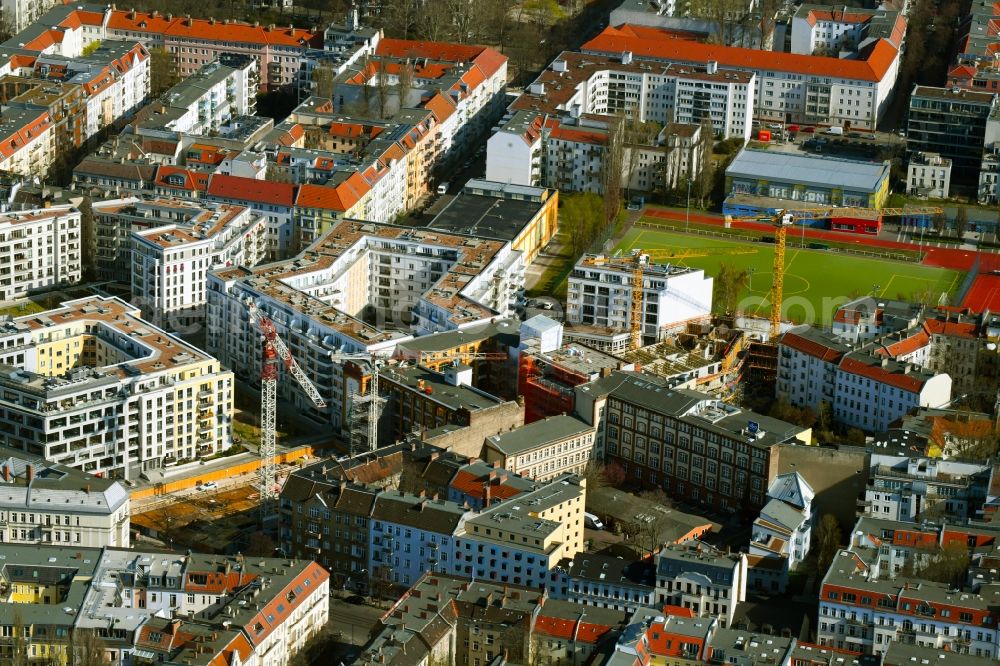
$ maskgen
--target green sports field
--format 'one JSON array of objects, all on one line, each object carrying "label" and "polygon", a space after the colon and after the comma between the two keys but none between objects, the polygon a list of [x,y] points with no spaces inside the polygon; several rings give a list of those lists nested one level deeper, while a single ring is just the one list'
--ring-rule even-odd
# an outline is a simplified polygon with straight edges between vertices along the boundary
[{"label": "green sports field", "polygon": [[[836,307],[850,299],[872,293],[873,287],[878,285],[878,296],[938,302],[942,293],[948,294],[949,304],[964,275],[960,272],[910,263],[860,257],[826,250],[811,250],[788,246],[785,257],[786,269],[784,288],[783,319],[797,322],[829,324]],[[615,249],[626,253],[633,248],[682,250],[687,249],[731,249],[742,253],[687,257],[674,263],[704,269],[707,275],[716,276],[721,263],[726,262],[738,268],[752,270],[749,288],[741,300],[739,310],[767,317],[769,312],[774,246],[768,243],[735,241],[645,229],[631,229]]]}]

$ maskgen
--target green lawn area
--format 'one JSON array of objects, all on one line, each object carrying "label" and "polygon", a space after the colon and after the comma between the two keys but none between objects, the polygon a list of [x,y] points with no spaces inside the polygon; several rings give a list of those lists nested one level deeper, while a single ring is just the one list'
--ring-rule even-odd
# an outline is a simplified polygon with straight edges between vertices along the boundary
[{"label": "green lawn area", "polygon": [[[963,273],[911,263],[851,256],[826,250],[807,250],[790,245],[786,250],[785,260],[786,266],[783,317],[790,321],[828,325],[836,307],[848,300],[871,292],[874,285],[879,285],[878,294],[886,298],[901,298],[919,300],[923,294],[930,293],[936,303],[942,292],[952,296],[961,283]],[[752,270],[751,283],[741,302],[740,310],[766,317],[769,312],[774,246],[767,243],[733,241],[645,229],[631,229],[616,249],[626,252],[637,247],[648,250],[657,249],[744,248],[751,251],[743,254],[691,257],[680,260],[679,264],[704,269],[708,275],[715,276],[721,263],[728,262],[738,268]]]}]

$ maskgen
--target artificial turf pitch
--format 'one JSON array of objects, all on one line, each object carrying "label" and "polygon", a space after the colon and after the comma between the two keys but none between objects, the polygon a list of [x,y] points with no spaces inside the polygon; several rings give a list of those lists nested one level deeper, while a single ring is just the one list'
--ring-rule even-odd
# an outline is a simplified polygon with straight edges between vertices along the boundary
[{"label": "artificial turf pitch", "polygon": [[[836,308],[847,300],[875,292],[880,297],[889,299],[928,300],[938,303],[942,293],[947,294],[946,303],[951,304],[963,277],[961,272],[913,263],[861,257],[828,250],[803,249],[797,246],[791,233],[785,255],[785,267],[783,318],[795,322],[828,325]],[[688,249],[743,248],[748,253],[724,255],[692,256],[674,261],[655,259],[656,263],[671,263],[704,269],[707,275],[716,277],[721,263],[726,262],[738,268],[751,270],[750,284],[740,302],[739,311],[766,317],[770,310],[774,245],[769,243],[728,240],[656,230],[632,228],[615,249],[626,253],[635,248],[681,250]]]}]

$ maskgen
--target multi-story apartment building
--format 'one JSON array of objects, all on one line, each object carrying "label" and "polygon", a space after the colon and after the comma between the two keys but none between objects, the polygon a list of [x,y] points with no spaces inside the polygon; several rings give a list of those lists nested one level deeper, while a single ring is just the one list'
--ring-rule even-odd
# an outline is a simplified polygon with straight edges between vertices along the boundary
[{"label": "multi-story apartment building", "polygon": [[975,568],[990,565],[1000,553],[1000,542],[996,529],[989,525],[964,524],[953,519],[936,522],[902,522],[868,515],[859,517],[854,527],[848,549],[884,577],[903,578],[914,571],[920,571],[932,564],[943,548],[966,547],[970,556],[969,582],[974,591],[987,582],[976,577]]},{"label": "multi-story apartment building", "polygon": [[93,202],[92,207],[94,218],[94,238],[97,276],[99,280],[130,284],[132,277],[132,233],[174,224],[183,225],[203,212],[203,206],[193,200],[161,197],[130,197]]},{"label": "multi-story apartment building", "polygon": [[824,578],[820,587],[817,635],[820,645],[849,649],[868,654],[884,654],[892,643],[905,643],[932,649],[944,649],[957,653],[996,659],[1000,654],[1000,618],[997,613],[1000,591],[996,586],[984,586],[977,592],[968,592],[943,583],[917,579],[895,580],[880,576],[852,552],[839,551]]},{"label": "multi-story apartment building", "polygon": [[913,359],[896,360],[899,355],[865,347],[855,349],[841,338],[807,327],[798,327],[785,333],[779,344],[778,376],[776,386],[777,394],[797,406],[807,406],[819,412],[826,405],[831,408],[833,419],[849,427],[878,432],[887,430],[890,424],[917,407],[938,407],[949,402],[952,391],[952,380],[948,374],[936,374],[915,364]]},{"label": "multi-story apartment building", "polygon": [[523,425],[523,407],[515,401],[505,400],[472,386],[472,368],[464,365],[445,367],[443,374],[418,365],[387,369],[380,374],[379,389],[388,398],[381,422],[379,433],[380,444],[389,444],[401,440],[414,433],[425,433],[456,426],[462,429],[461,439],[452,445],[456,452],[470,456],[477,456],[481,453],[482,440],[491,433],[513,429]]},{"label": "multi-story apartment building", "polygon": [[455,533],[454,555],[449,573],[497,583],[506,583],[544,589],[553,569],[565,558],[572,558],[583,550],[585,479],[571,475],[562,475],[533,491],[519,495],[516,501],[496,503],[477,514],[466,518]]},{"label": "multi-story apartment building", "polygon": [[0,300],[9,301],[24,297],[33,292],[57,286],[63,286],[76,283],[81,279],[82,233],[80,212],[71,206],[66,205],[0,214]]},{"label": "multi-story apartment building", "polygon": [[322,564],[332,575],[332,584],[339,589],[353,589],[365,592],[368,588],[369,543],[370,537],[369,522],[378,488],[351,483],[341,479],[327,477],[325,466],[317,465],[295,474],[291,474],[282,489],[281,502],[282,523],[280,536],[281,546],[286,555],[314,559]]},{"label": "multi-story apartment building", "polygon": [[45,109],[31,108],[4,108],[0,115],[0,169],[17,175],[26,176],[47,172],[55,160],[56,154],[56,136],[51,116]]},{"label": "multi-story apartment building", "polygon": [[204,324],[207,281],[206,276],[210,270],[235,266],[254,266],[264,258],[266,226],[264,220],[247,207],[222,204],[205,208],[181,225],[173,224],[132,232],[132,254],[131,289],[133,302],[141,305],[148,320],[168,331]]},{"label": "multi-story apartment building", "polygon": [[33,23],[54,5],[57,4],[56,0],[5,0],[0,6],[11,33],[19,33]]},{"label": "multi-story apartment building", "polygon": [[593,457],[594,427],[573,416],[557,415],[539,420],[507,432],[487,437],[483,447],[483,457],[487,463],[495,463],[511,471],[536,480],[545,481],[565,473],[582,474]]},{"label": "multi-story apartment building", "polygon": [[[564,52],[529,87],[527,92],[512,103],[502,126],[487,142],[487,179],[524,185],[544,184],[566,190],[601,192],[601,168],[605,149],[616,133],[628,148],[622,164],[624,179],[632,188],[644,191],[672,189],[681,178],[695,176],[703,166],[703,141],[710,141],[710,136],[701,136],[701,124],[708,123],[716,136],[750,139],[755,75],[749,72],[719,69],[716,62],[704,66],[656,65],[619,58]],[[627,114],[633,121],[615,129],[614,114]],[[651,133],[640,124],[649,122],[665,130]]]},{"label": "multi-story apartment building", "polygon": [[[906,194],[940,199],[949,197],[952,164],[951,160],[934,153],[916,152],[911,155],[907,167]],[[981,183],[983,175],[981,171]]]},{"label": "multi-story apartment building", "polygon": [[[749,561],[751,565],[749,576],[751,587],[771,592],[783,592],[787,583],[788,572],[796,568],[809,554],[813,521],[812,502],[815,496],[813,489],[797,471],[776,476],[768,490],[768,501],[753,524],[749,549]],[[769,572],[764,576],[757,576],[758,571]]]},{"label": "multi-story apartment building", "polygon": [[764,506],[767,489],[777,475],[777,444],[784,442],[810,442],[810,431],[783,421],[728,405],[707,394],[683,389],[672,389],[655,377],[616,372],[605,380],[610,386],[599,427],[604,435],[605,459],[623,465],[630,482],[640,486],[661,488],[673,496],[719,508],[755,512]]},{"label": "multi-story apartment building", "polygon": [[853,300],[839,307],[834,314],[831,330],[835,335],[853,343],[865,342],[918,325],[923,311],[923,306],[907,302],[888,299],[878,299],[866,296]]},{"label": "multi-story apartment building", "polygon": [[637,609],[656,606],[655,565],[648,561],[631,561],[596,553],[580,553],[573,559],[560,563],[555,579],[549,582],[549,594],[556,599],[570,599],[580,604],[634,613]]},{"label": "multi-story apartment building", "polygon": [[279,383],[280,391],[306,413],[341,430],[352,393],[367,393],[367,381],[346,373],[336,354],[380,353],[388,355],[397,344],[416,334],[458,329],[514,313],[523,281],[522,255],[503,242],[483,240],[468,236],[385,225],[341,221],[296,259],[253,269],[231,268],[209,273],[208,310],[208,347],[241,376],[254,377],[260,373],[256,331],[247,318],[245,299],[250,298],[270,317],[328,404],[322,413],[289,382]]},{"label": "multi-story apartment building", "polygon": [[974,517],[985,496],[991,468],[986,464],[939,460],[931,458],[913,458],[873,455],[863,505],[864,514],[888,520],[908,522],[937,521],[946,517],[961,520]]},{"label": "multi-story apartment building", "polygon": [[72,468],[38,459],[28,459],[12,456],[0,461],[0,524],[0,542],[15,544],[39,544],[76,545],[82,547],[128,547],[130,539],[129,522],[130,504],[128,491],[117,481],[81,472]]},{"label": "multi-story apartment building", "polygon": [[227,20],[204,19],[168,14],[119,10],[112,7],[97,15],[94,21],[103,28],[101,39],[139,41],[149,48],[163,48],[174,57],[178,75],[185,78],[220,57],[229,54],[249,56],[258,62],[261,87],[267,91],[291,85],[297,81],[300,59],[308,49],[321,43],[322,33],[285,26],[253,24]]},{"label": "multi-story apartment building", "polygon": [[701,542],[694,541],[683,544],[666,546],[656,557],[656,599],[659,606],[666,604],[689,609],[695,616],[717,618],[720,626],[727,627],[732,620],[738,604],[746,601],[747,577],[747,556],[743,553],[727,554]]},{"label": "multi-story apartment building", "polygon": [[639,261],[644,266],[641,321],[643,341],[659,341],[674,328],[685,325],[688,321],[708,317],[711,312],[713,281],[703,270],[655,263],[640,252],[639,256],[628,259],[609,258],[603,255],[586,255],[579,260],[570,274],[567,295],[566,318],[568,323],[630,332],[633,318],[635,261]]},{"label": "multi-story apartment building", "polygon": [[840,8],[823,5],[801,4],[791,19],[791,53],[839,56],[843,51],[856,53],[866,45],[866,41],[883,37],[889,40],[897,48],[901,47],[907,26],[907,20],[902,12],[888,9]]},{"label": "multi-story apartment building", "polygon": [[79,85],[84,88],[86,100],[86,115],[85,138],[93,137],[106,128],[119,124],[131,117],[145,104],[150,92],[150,54],[143,45],[133,42],[105,42],[89,53],[55,54],[41,53],[35,61],[33,75],[41,78]]},{"label": "multi-story apartment building", "polygon": [[[5,563],[0,569],[3,591],[1,600],[7,609],[15,605],[25,627],[24,651],[63,663],[71,660],[74,643],[80,644],[88,634],[97,635],[104,653],[96,658],[114,664],[189,663],[287,664],[329,620],[329,575],[316,562],[222,556],[74,546],[32,546],[4,544],[0,548]],[[4,662],[13,662],[12,645],[0,647]]]},{"label": "multi-story apartment building", "polygon": [[536,663],[550,660],[555,663],[586,663],[596,657],[602,645],[615,640],[626,624],[626,614],[621,611],[582,606],[573,602],[547,598],[543,592],[527,587],[438,574],[427,574],[394,604],[382,620],[381,630],[354,663],[361,665],[385,664],[395,666],[411,663],[423,666],[436,663],[448,666],[471,666],[491,663],[501,657],[520,663]]},{"label": "multi-story apartment building", "polygon": [[249,56],[227,54],[207,64],[168,90],[157,100],[143,110],[136,123],[136,131],[167,131],[191,134],[208,134],[216,131],[236,116],[254,115],[259,76],[256,59]]},{"label": "multi-story apartment building", "polygon": [[385,490],[376,497],[371,514],[368,570],[373,594],[392,598],[397,593],[410,588],[425,572],[445,572],[451,570],[455,554],[455,533],[469,513],[468,509],[458,503],[424,494],[416,495],[394,490]]},{"label": "multi-story apartment building", "polygon": [[873,130],[888,105],[896,81],[899,64],[899,45],[885,38],[879,39],[858,59],[844,59],[715,45],[679,37],[674,32],[634,25],[608,27],[599,35],[582,46],[581,51],[588,55],[631,55],[631,59],[661,63],[704,66],[713,61],[721,68],[755,73],[756,77],[752,105],[754,117],[781,121],[841,125]]},{"label": "multi-story apartment building", "polygon": [[1,429],[10,447],[88,472],[127,480],[154,473],[166,466],[220,452],[230,447],[233,394],[233,373],[222,370],[217,360],[141,319],[138,309],[114,297],[89,297],[63,303],[62,307],[13,319],[0,328],[3,350],[0,361],[8,369],[0,379],[3,388]]},{"label": "multi-story apartment building", "polygon": [[986,141],[987,121],[997,108],[995,93],[974,91],[957,88],[943,88],[915,85],[910,97],[906,131],[908,154],[931,152],[950,160],[952,164],[951,178],[954,185],[969,188],[979,184],[979,172]]}]

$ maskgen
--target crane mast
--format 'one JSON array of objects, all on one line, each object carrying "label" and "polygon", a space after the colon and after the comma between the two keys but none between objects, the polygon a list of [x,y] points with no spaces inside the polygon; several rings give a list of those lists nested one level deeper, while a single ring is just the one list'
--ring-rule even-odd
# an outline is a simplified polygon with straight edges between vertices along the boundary
[{"label": "crane mast", "polygon": [[259,452],[261,459],[258,481],[262,515],[265,520],[273,514],[273,504],[277,494],[275,490],[276,462],[276,409],[279,368],[283,365],[288,373],[294,378],[315,406],[321,409],[327,406],[317,389],[298,365],[288,348],[278,335],[273,321],[262,313],[253,303],[246,303],[249,317],[262,336],[261,391],[261,428]]}]

